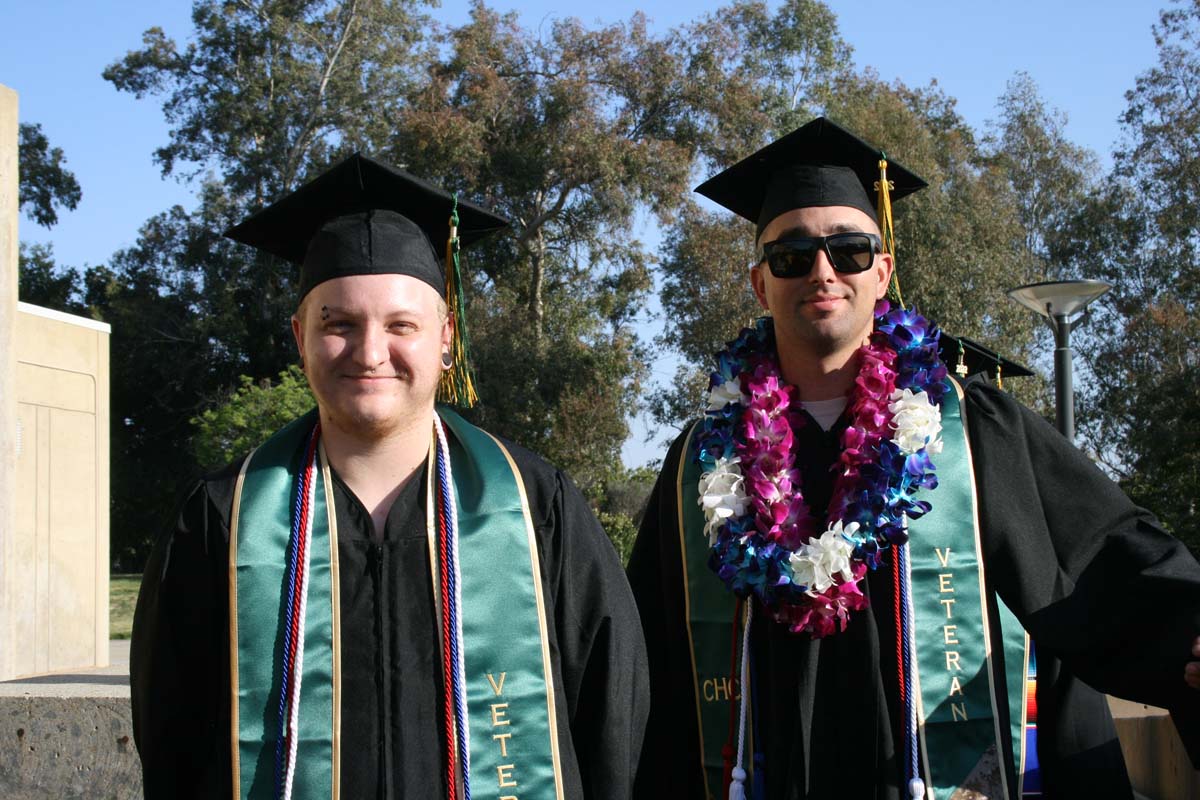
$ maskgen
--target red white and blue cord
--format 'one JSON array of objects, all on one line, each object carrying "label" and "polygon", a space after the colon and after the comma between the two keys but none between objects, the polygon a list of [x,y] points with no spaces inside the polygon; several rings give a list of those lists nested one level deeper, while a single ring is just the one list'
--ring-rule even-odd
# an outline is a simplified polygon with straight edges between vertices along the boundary
[{"label": "red white and blue cord", "polygon": [[309,570],[317,463],[317,445],[320,434],[319,422],[311,432],[305,452],[304,466],[298,477],[292,527],[287,553],[286,577],[287,589],[281,671],[281,685],[275,759],[275,796],[281,800],[291,800],[298,741],[298,726],[303,664],[306,610],[309,581]]},{"label": "red white and blue cord", "polygon": [[443,669],[445,692],[445,712],[447,767],[447,787],[449,800],[457,800],[457,778],[461,767],[463,800],[471,800],[469,753],[470,742],[464,676],[462,620],[459,611],[461,604],[461,580],[457,518],[448,442],[442,421],[435,414],[434,427],[437,441],[435,471],[436,483],[435,498],[438,540],[438,563],[442,613]]},{"label": "red white and blue cord", "polygon": [[[461,761],[463,800],[470,800],[469,731],[465,690],[461,617],[461,577],[459,562],[457,519],[447,438],[440,419],[435,419],[436,447],[435,498],[438,541],[438,565],[441,602],[447,767],[448,800],[457,800],[459,766]],[[275,797],[279,800],[290,800],[296,763],[306,607],[309,578],[309,555],[313,525],[315,482],[320,424],[313,429],[306,448],[304,466],[297,479],[293,523],[287,553],[285,618],[275,763]]]}]

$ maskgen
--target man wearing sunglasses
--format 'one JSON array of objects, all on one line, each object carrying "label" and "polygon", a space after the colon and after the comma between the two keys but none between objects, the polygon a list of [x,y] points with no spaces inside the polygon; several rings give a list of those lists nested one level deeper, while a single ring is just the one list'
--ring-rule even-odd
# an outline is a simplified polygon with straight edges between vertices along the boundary
[{"label": "man wearing sunglasses", "polygon": [[709,180],[697,190],[757,225],[758,259],[749,272],[754,293],[770,317],[741,332],[715,360],[706,414],[673,443],[650,500],[628,569],[648,640],[653,704],[636,790],[641,797],[865,798],[978,797],[1133,797],[1104,692],[1170,709],[1194,762],[1200,757],[1200,564],[1058,432],[980,375],[951,379],[939,354],[937,327],[912,311],[884,303],[893,271],[890,203],[926,186],[919,178],[832,122],[819,118]]}]

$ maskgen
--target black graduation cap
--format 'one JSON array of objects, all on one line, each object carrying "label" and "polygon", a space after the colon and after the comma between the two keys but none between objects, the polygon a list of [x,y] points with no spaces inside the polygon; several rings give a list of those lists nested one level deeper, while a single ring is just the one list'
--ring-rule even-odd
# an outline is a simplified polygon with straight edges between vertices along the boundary
[{"label": "black graduation cap", "polygon": [[1035,375],[1027,367],[1012,361],[987,347],[966,337],[958,337],[942,331],[939,342],[940,357],[949,370],[953,371],[961,377],[966,377],[979,373],[985,373],[998,380],[1010,377],[1023,377]]},{"label": "black graduation cap", "polygon": [[[859,209],[878,222],[876,211],[876,188],[880,179],[883,152],[824,117],[819,117],[758,151],[701,184],[696,191],[757,225],[756,238],[774,217],[793,209],[817,206],[847,206]],[[890,199],[895,200],[926,187],[926,182],[897,163],[888,160],[886,172],[890,185]]]},{"label": "black graduation cap", "polygon": [[[331,278],[363,274],[404,274],[424,280],[445,297],[447,285],[445,268],[437,253],[444,252],[450,233],[450,215],[455,206],[454,196],[409,174],[357,152],[299,188],[225,232],[225,236],[301,265],[299,295],[301,299],[316,285]],[[461,200],[457,202],[459,241],[464,247],[508,225],[506,220],[477,205]]]}]

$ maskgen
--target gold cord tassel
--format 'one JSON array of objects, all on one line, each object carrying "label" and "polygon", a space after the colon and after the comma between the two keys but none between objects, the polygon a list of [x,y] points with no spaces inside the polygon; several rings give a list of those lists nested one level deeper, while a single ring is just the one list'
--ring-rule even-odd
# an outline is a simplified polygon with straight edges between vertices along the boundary
[{"label": "gold cord tassel", "polygon": [[474,385],[469,358],[469,343],[465,310],[465,301],[462,284],[459,260],[460,243],[457,232],[459,220],[457,209],[457,195],[455,195],[449,222],[450,231],[446,247],[446,298],[449,314],[452,320],[451,367],[441,373],[438,390],[438,400],[467,408],[473,407],[478,399]]},{"label": "gold cord tassel", "polygon": [[890,197],[890,192],[894,187],[887,177],[887,166],[886,155],[882,153],[878,164],[880,171],[880,179],[875,185],[877,196],[878,217],[882,235],[883,252],[893,255],[893,267],[891,288],[901,308],[905,306],[899,284],[898,271],[895,264],[895,243],[893,219]]}]

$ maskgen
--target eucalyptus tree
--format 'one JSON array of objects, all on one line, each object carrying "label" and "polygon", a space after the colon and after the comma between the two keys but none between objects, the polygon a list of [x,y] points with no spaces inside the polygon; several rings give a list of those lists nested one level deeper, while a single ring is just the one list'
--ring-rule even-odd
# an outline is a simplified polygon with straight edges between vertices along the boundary
[{"label": "eucalyptus tree", "polygon": [[1141,74],[1126,95],[1127,106],[1121,118],[1122,137],[1103,187],[1075,215],[1072,238],[1059,249],[1067,273],[1106,279],[1114,288],[1098,302],[1085,355],[1097,382],[1084,398],[1083,430],[1088,446],[1103,458],[1137,501],[1154,510],[1174,533],[1200,553],[1200,518],[1195,499],[1200,486],[1200,432],[1195,421],[1200,417],[1200,283],[1200,117],[1193,90],[1200,78],[1200,2],[1177,2],[1161,14],[1153,32],[1157,46],[1157,63]]},{"label": "eucalyptus tree", "polygon": [[143,224],[137,242],[114,256],[109,266],[88,275],[88,301],[113,327],[113,554],[124,566],[137,567],[181,479],[200,468],[191,446],[192,418],[237,387],[243,374],[257,381],[275,376],[296,358],[286,324],[295,304],[295,268],[281,260],[252,253],[221,238],[220,232],[353,149],[372,149],[390,130],[392,112],[404,103],[428,51],[427,22],[418,3],[395,0],[195,0],[189,39],[182,45],[157,27],[144,32],[142,46],[111,63],[102,74],[119,90],[159,101],[171,132],[153,155],[165,175],[196,186],[196,207],[166,209]]},{"label": "eucalyptus tree", "polygon": [[473,251],[467,271],[470,322],[482,402],[473,415],[489,427],[538,450],[589,488],[619,471],[620,451],[641,392],[646,349],[632,326],[650,288],[651,254],[639,238],[644,220],[670,220],[687,193],[701,127],[697,124],[677,33],[652,34],[642,14],[621,23],[589,27],[572,18],[548,20],[538,29],[523,28],[515,14],[500,14],[476,2],[469,23],[445,31],[443,57],[430,64],[425,84],[398,116],[391,148],[395,160],[498,211],[512,222],[509,234]]}]

